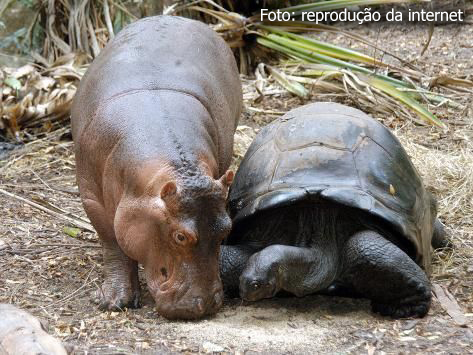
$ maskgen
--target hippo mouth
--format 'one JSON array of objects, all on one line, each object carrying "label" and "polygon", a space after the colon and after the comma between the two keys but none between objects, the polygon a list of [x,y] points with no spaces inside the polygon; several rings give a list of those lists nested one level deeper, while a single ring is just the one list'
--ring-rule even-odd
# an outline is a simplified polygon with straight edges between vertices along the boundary
[{"label": "hippo mouth", "polygon": [[221,308],[223,297],[223,292],[221,286],[217,287],[216,291],[205,290],[206,292],[196,292],[195,288],[185,279],[173,274],[163,282],[156,278],[151,278],[147,280],[148,287],[155,301],[157,310],[160,315],[169,319],[197,319],[214,314]]},{"label": "hippo mouth", "polygon": [[169,319],[199,319],[216,313],[221,306],[223,297],[221,290],[215,292],[213,296],[205,297],[193,295],[192,288],[189,286],[185,286],[178,289],[178,292],[168,293],[170,292],[153,292],[153,297],[155,300],[158,313],[162,316]]}]

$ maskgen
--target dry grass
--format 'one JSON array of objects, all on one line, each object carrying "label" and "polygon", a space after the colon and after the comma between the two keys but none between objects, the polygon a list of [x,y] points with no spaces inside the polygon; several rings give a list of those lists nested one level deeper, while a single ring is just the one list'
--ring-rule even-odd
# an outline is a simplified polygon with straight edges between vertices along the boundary
[{"label": "dry grass", "polygon": [[64,122],[68,120],[73,97],[76,91],[78,82],[87,69],[82,64],[85,56],[70,54],[62,57],[47,68],[43,68],[30,64],[17,68],[0,68],[0,80],[4,84],[0,93],[1,104],[0,109],[0,132],[4,131],[6,135],[18,141],[28,141],[39,137],[43,134],[57,129],[64,126]]},{"label": "dry grass", "polygon": [[[452,250],[439,251],[435,254],[433,279],[442,284],[450,287],[456,297],[467,305],[470,313],[473,309],[473,291],[472,287],[473,279],[473,177],[473,142],[472,138],[473,124],[450,131],[451,138],[443,140],[442,144],[430,146],[421,145],[425,140],[425,132],[415,127],[404,127],[396,132],[424,179],[425,183],[437,198],[439,207],[439,217],[446,224],[448,234],[456,247]],[[436,136],[439,132],[431,132],[431,136]],[[458,136],[464,138],[456,140]]]}]

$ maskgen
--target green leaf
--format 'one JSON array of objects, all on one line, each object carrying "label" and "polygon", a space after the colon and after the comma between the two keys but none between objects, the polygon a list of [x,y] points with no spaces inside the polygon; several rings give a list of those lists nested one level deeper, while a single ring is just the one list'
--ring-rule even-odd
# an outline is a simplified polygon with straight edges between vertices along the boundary
[{"label": "green leaf", "polygon": [[281,36],[273,34],[266,35],[260,34],[266,40],[262,40],[262,38],[258,38],[257,42],[272,49],[280,51],[294,58],[302,59],[308,62],[315,63],[327,64],[335,66],[339,68],[345,69],[374,76],[390,82],[394,85],[401,86],[408,88],[414,88],[411,84],[390,77],[385,75],[377,74],[373,71],[355,64],[344,61],[340,59],[331,57],[327,55],[319,53],[313,50],[309,49],[304,45],[297,41]]},{"label": "green leaf", "polygon": [[280,84],[287,90],[292,93],[302,98],[307,98],[309,93],[308,91],[303,85],[296,81],[289,79],[286,74],[283,73],[278,71],[272,67],[267,66],[270,72],[276,81]]},{"label": "green leaf", "polygon": [[428,123],[432,124],[445,129],[447,126],[434,115],[413,98],[410,94],[395,86],[389,83],[378,78],[370,77],[364,79],[368,84],[389,95],[399,101],[403,103],[408,107],[417,113],[419,117]]},{"label": "green leaf", "polygon": [[[285,37],[272,34],[262,37],[268,40],[278,45],[279,46],[273,46],[273,49],[277,49],[285,52],[310,62],[317,63],[327,64],[342,68],[347,68],[367,74],[372,74],[372,72],[365,68],[322,54],[310,49],[298,42]],[[268,41],[258,41],[259,43],[268,46]]]},{"label": "green leaf", "polygon": [[81,231],[79,228],[69,227],[68,228],[67,226],[63,228],[63,231],[70,236],[74,238],[78,236]]},{"label": "green leaf", "polygon": [[320,41],[304,36],[298,35],[269,26],[260,25],[260,27],[265,29],[268,31],[287,38],[295,40],[301,47],[335,58],[349,60],[366,64],[387,67],[383,62],[379,61],[372,57],[352,50]]},{"label": "green leaf", "polygon": [[121,10],[118,10],[115,16],[113,23],[113,30],[116,35],[124,26],[123,21],[123,15]]}]

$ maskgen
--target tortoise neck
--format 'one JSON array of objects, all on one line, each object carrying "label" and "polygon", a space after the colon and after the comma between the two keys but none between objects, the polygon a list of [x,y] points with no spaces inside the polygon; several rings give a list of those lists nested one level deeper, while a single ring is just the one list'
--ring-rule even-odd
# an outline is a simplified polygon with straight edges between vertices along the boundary
[{"label": "tortoise neck", "polygon": [[339,257],[337,248],[324,244],[326,245],[321,245],[316,248],[311,250],[313,260],[311,264],[310,273],[311,284],[316,287],[315,292],[328,288],[334,281],[339,273],[338,266],[339,265],[338,261]]}]

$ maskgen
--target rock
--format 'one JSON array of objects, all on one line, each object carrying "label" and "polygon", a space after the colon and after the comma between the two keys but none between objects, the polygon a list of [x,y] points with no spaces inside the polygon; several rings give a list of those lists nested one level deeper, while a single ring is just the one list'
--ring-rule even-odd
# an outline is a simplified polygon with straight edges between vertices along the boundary
[{"label": "rock", "polygon": [[0,313],[2,316],[0,322],[0,353],[8,355],[11,354],[33,354],[56,355],[66,355],[67,353],[60,341],[46,333],[42,325],[38,319],[27,312],[9,304],[0,304]]},{"label": "rock", "polygon": [[224,352],[224,347],[221,346],[217,344],[210,342],[207,341],[202,344],[202,350],[206,353]]}]

